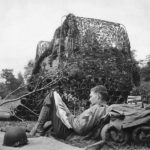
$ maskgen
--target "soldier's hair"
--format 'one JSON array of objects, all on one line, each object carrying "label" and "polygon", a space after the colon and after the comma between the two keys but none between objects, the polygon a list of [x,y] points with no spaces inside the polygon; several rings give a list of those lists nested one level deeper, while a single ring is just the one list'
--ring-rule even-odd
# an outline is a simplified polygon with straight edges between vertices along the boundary
[{"label": "soldier's hair", "polygon": [[93,92],[97,94],[101,94],[102,96],[102,100],[107,101],[108,99],[108,92],[105,86],[102,85],[98,85],[94,87],[90,90]]}]

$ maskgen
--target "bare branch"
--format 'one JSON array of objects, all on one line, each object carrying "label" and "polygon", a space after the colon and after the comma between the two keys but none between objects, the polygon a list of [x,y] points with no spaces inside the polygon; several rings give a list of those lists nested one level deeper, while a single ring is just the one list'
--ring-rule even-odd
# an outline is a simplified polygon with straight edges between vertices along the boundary
[{"label": "bare branch", "polygon": [[36,116],[38,117],[39,115],[24,105],[22,103],[21,106],[22,106],[31,112]]},{"label": "bare branch", "polygon": [[0,104],[0,106],[1,106],[8,103],[13,102],[20,100],[20,99],[25,97],[37,91],[33,91],[31,92],[30,92],[19,97],[15,99],[8,100]]},{"label": "bare branch", "polygon": [[6,96],[3,100],[7,100],[5,99],[7,98],[18,90],[25,87],[26,86],[28,85],[21,86],[23,85],[21,84],[18,88],[11,92],[7,95]]},{"label": "bare branch", "polygon": [[8,100],[0,104],[0,106],[1,106],[8,103],[17,101],[21,99],[34,93],[37,92],[44,90],[58,82],[58,81],[62,79],[63,78],[59,78],[59,80],[54,80],[54,81],[47,84],[43,87],[39,89],[37,89],[33,91],[23,95],[15,99]]}]

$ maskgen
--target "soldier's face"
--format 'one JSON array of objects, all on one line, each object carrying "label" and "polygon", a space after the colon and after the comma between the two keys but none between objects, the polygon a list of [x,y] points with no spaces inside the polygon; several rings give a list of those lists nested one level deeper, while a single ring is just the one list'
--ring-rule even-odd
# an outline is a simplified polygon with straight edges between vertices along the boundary
[{"label": "soldier's face", "polygon": [[100,104],[101,102],[101,95],[96,93],[92,91],[90,93],[90,97],[89,102],[90,100],[91,105]]}]

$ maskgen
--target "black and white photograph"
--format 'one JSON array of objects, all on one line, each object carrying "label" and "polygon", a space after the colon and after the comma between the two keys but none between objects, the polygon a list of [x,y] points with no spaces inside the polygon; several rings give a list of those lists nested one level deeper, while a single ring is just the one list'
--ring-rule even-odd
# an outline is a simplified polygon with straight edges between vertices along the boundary
[{"label": "black and white photograph", "polygon": [[150,44],[150,0],[0,0],[0,150],[104,150],[150,150]]}]

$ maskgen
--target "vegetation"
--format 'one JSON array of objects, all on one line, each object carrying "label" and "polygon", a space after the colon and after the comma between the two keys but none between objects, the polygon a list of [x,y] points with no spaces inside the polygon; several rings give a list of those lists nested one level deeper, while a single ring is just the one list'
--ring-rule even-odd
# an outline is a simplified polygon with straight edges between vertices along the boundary
[{"label": "vegetation", "polygon": [[[119,24],[96,19],[77,17],[71,14],[70,14],[61,26],[55,32],[54,37],[51,42],[41,41],[37,47],[38,56],[35,61],[31,60],[28,63],[24,68],[24,76],[20,72],[16,77],[13,72],[13,69],[2,69],[0,76],[2,80],[0,83],[0,95],[1,99],[0,106],[7,103],[12,102],[14,103],[20,100],[20,103],[13,111],[16,117],[20,120],[36,120],[41,109],[43,100],[50,90],[57,89],[68,107],[74,114],[78,114],[88,107],[88,96],[91,88],[98,84],[102,84],[106,86],[109,94],[108,104],[121,103],[126,103],[128,95],[141,95],[143,102],[150,103],[150,54],[145,61],[137,61],[135,58],[136,50],[130,51],[130,43],[126,32],[123,27]],[[56,60],[58,60],[58,64],[57,67],[53,67]],[[146,62],[144,66],[142,62]],[[92,27],[88,24],[91,23]],[[81,144],[83,147],[83,142]]]},{"label": "vegetation", "polygon": [[[86,108],[88,104],[89,93],[91,88],[97,84],[101,84],[105,85],[109,93],[110,98],[109,99],[108,104],[118,103],[122,103],[126,102],[128,96],[134,85],[138,86],[140,82],[139,69],[134,58],[130,50],[130,43],[125,28],[120,24],[97,19],[78,17],[70,13],[60,27],[56,29],[54,36],[49,47],[45,45],[49,45],[47,41],[38,44],[37,49],[37,55],[31,77],[28,81],[28,91],[36,91],[39,89],[44,88],[44,90],[37,93],[33,94],[28,97],[35,105],[31,106],[33,110],[36,109],[36,112],[40,108],[39,105],[42,104],[42,100],[49,91],[57,87],[57,89],[68,106],[74,112],[78,112],[81,107]],[[57,67],[54,67],[54,63],[58,60]],[[30,107],[27,103],[26,106]],[[64,92],[66,96],[64,96]]]},{"label": "vegetation", "polygon": [[[68,94],[68,100],[64,99],[68,106],[73,112],[74,113],[78,113],[87,107],[87,101],[82,100],[87,96],[84,92],[80,93],[82,89],[78,90],[80,96],[82,97],[77,97],[73,95],[74,88],[77,88],[81,84],[85,85],[82,87],[87,88],[88,86],[89,90],[93,85],[94,87],[95,81],[89,76],[86,77],[88,78],[83,78],[83,74],[87,69],[89,71],[87,64],[83,64],[84,66],[83,68],[79,68],[83,70],[82,74],[75,74],[73,73],[77,70],[75,69],[77,68],[71,69],[73,71],[69,73],[74,74],[72,75],[67,78],[65,78],[69,75],[64,73],[70,68],[61,69],[65,72],[57,72],[58,77],[59,75],[59,79],[62,79],[61,82],[67,82],[66,87],[62,86],[61,85],[61,89],[65,89],[68,93],[70,92],[71,94]],[[15,77],[12,69],[3,69],[1,72],[1,77],[3,80],[3,82],[0,82],[0,95],[2,99],[13,99],[18,97],[24,94],[28,93],[27,89],[26,87],[29,79],[30,79],[34,63],[31,59],[25,67],[25,72],[23,76],[20,72],[16,77]],[[38,114],[41,107],[42,100],[44,99],[44,95],[46,96],[47,92],[46,92],[49,88],[49,84],[46,83],[51,83],[51,85],[54,85],[56,80],[56,76],[54,75],[51,81],[46,81],[50,79],[46,78],[43,77],[46,73],[43,69],[43,72],[41,72],[35,76],[36,80],[33,81],[36,82],[36,87],[34,87],[35,93],[33,90],[33,93],[23,98],[22,102],[26,105],[27,103],[32,104],[32,105],[28,105],[28,107]],[[147,59],[147,60],[146,64],[141,66],[141,61],[136,61],[139,67],[138,67],[140,74],[141,79],[141,83],[140,86],[134,86],[130,94],[135,95],[141,95],[143,100],[147,103],[149,103],[150,101],[150,79],[148,79],[150,72],[149,74],[150,63],[150,59]],[[72,86],[72,91],[67,91],[68,85],[69,87],[71,83]],[[24,107],[22,111],[27,111],[27,115],[28,114],[32,113],[25,108]],[[47,90],[35,91],[37,90],[41,88],[39,87],[43,87]],[[102,71],[104,70],[99,70],[102,73],[107,73]],[[81,80],[83,82],[78,82],[77,80]],[[31,103],[31,99],[35,100]],[[99,71],[98,70],[93,68],[95,71]],[[108,71],[110,71],[110,74],[113,70],[114,69]],[[135,51],[132,56],[135,57],[134,55]],[[33,107],[33,105],[36,105],[36,107]],[[106,65],[111,65],[111,63]],[[74,78],[73,76],[77,76]],[[97,81],[95,77],[96,83]],[[73,83],[75,86],[72,85]],[[82,57],[82,55],[79,56]],[[34,116],[33,113],[32,116]],[[96,67],[98,66],[93,66]]]},{"label": "vegetation", "polygon": [[[16,78],[15,75],[13,73],[13,69],[2,69],[2,71],[0,75],[3,81],[4,82],[0,82],[0,95],[3,100],[5,98],[6,99],[6,95],[7,97],[8,99],[9,97],[7,95],[10,95],[8,94],[15,90],[19,88],[20,87],[24,86],[25,82],[24,84],[24,78],[22,74],[20,73],[19,72]],[[17,90],[17,93],[13,94],[14,96],[18,96],[20,91],[18,92]]]},{"label": "vegetation", "polygon": [[[3,82],[0,83],[0,89],[1,93],[0,94],[3,99],[8,99],[20,97],[20,95],[21,95],[25,94],[25,90],[27,93],[27,89],[25,88],[21,89],[17,87],[22,87],[22,85],[26,85],[29,77],[31,76],[32,69],[34,65],[33,61],[29,61],[29,62],[25,68],[25,72],[24,76],[20,73],[15,77],[12,69],[3,69],[1,73],[1,78],[3,78]],[[142,99],[144,99],[148,104],[150,101],[150,81],[148,78],[149,75],[150,59],[147,59],[147,63],[141,66],[141,61],[136,61],[136,62],[139,66],[138,68],[140,72],[141,82],[140,86],[134,87],[133,86],[132,93],[134,95],[142,95]],[[102,148],[105,149],[125,149],[123,150],[130,149],[139,149],[137,150],[145,149],[145,150],[150,149],[144,146],[138,146],[134,145],[129,145],[122,146],[114,145],[106,145]],[[73,111],[73,113],[79,113],[79,111],[83,111],[81,109],[81,101],[76,101],[76,99],[70,95],[70,97],[68,94],[68,101],[65,102],[68,104],[71,109],[73,105],[74,106]],[[82,140],[82,139],[78,137],[71,141],[62,141],[78,147],[83,147],[91,144],[96,141],[88,140]],[[27,121],[23,122],[1,122],[0,127],[4,127],[8,126],[6,125],[27,127],[31,129],[34,124],[33,120],[32,122]],[[34,97],[36,103],[40,103],[41,101],[40,100],[42,96],[43,98],[43,94],[46,94],[45,92],[43,93],[43,91],[39,91],[37,95],[35,91],[29,96],[26,97],[26,99],[22,99],[23,103],[27,105],[27,103],[31,103],[30,99]],[[21,115],[19,114],[20,112],[16,115],[21,116],[21,119],[37,119],[36,115],[35,115],[29,111],[25,108],[21,107],[17,108],[21,110]],[[36,76],[41,76],[41,78],[37,78],[36,83],[37,81],[37,87],[34,87],[36,92],[39,88],[40,87],[44,87],[44,85],[39,85],[46,79],[43,79],[41,75],[45,74],[41,72],[40,72],[41,74],[36,74],[38,75]],[[38,113],[39,108],[34,108],[33,111]],[[32,109],[34,104],[32,102],[32,105],[28,105],[30,109]],[[62,77],[60,73],[61,72],[57,72],[60,78]],[[16,90],[17,89],[19,89],[15,92],[12,92]],[[65,81],[65,78],[63,78],[63,81]],[[28,113],[28,117],[24,117],[27,115]],[[55,76],[53,79],[56,80]],[[13,93],[11,94],[9,96],[9,93]],[[67,70],[68,69],[64,70],[67,71]],[[61,87],[64,88],[66,87]],[[71,104],[73,103],[74,105]]]},{"label": "vegetation", "polygon": [[131,92],[132,95],[141,95],[142,97],[143,102],[148,103],[150,103],[150,55],[148,55],[146,59],[147,60],[141,60],[138,62],[141,67],[139,68],[140,70],[141,83],[140,86],[136,87],[133,88]]},{"label": "vegetation", "polygon": [[[75,113],[79,111],[82,106],[83,110],[87,108],[90,89],[97,84],[102,84],[106,86],[109,94],[108,104],[121,103],[126,103],[127,97],[131,92],[134,95],[142,95],[143,99],[148,102],[149,96],[147,85],[150,78],[149,73],[150,61],[148,56],[147,60],[147,64],[142,67],[138,66],[140,62],[136,61],[135,56],[135,51],[131,51],[129,39],[125,28],[120,24],[97,19],[79,17],[69,14],[60,27],[56,29],[54,36],[51,42],[45,41],[40,42],[37,47],[37,54],[35,62],[30,60],[25,68],[24,79],[20,73],[17,78],[13,74],[13,70],[7,69],[2,70],[1,77],[5,80],[0,85],[1,97],[3,98],[13,92],[12,95],[18,98],[13,101],[21,100],[21,106],[17,107],[16,112],[22,117],[28,116],[32,109],[34,113],[38,114],[42,105],[43,100],[49,91],[57,88],[63,99],[71,110]],[[19,90],[23,93],[21,97],[18,97],[18,90]],[[54,62],[59,61],[55,68]],[[28,87],[26,88],[22,88],[22,84]],[[140,76],[141,78],[141,87],[140,84]],[[31,109],[29,112],[27,108]],[[21,87],[23,90],[20,89],[20,85]]]}]

